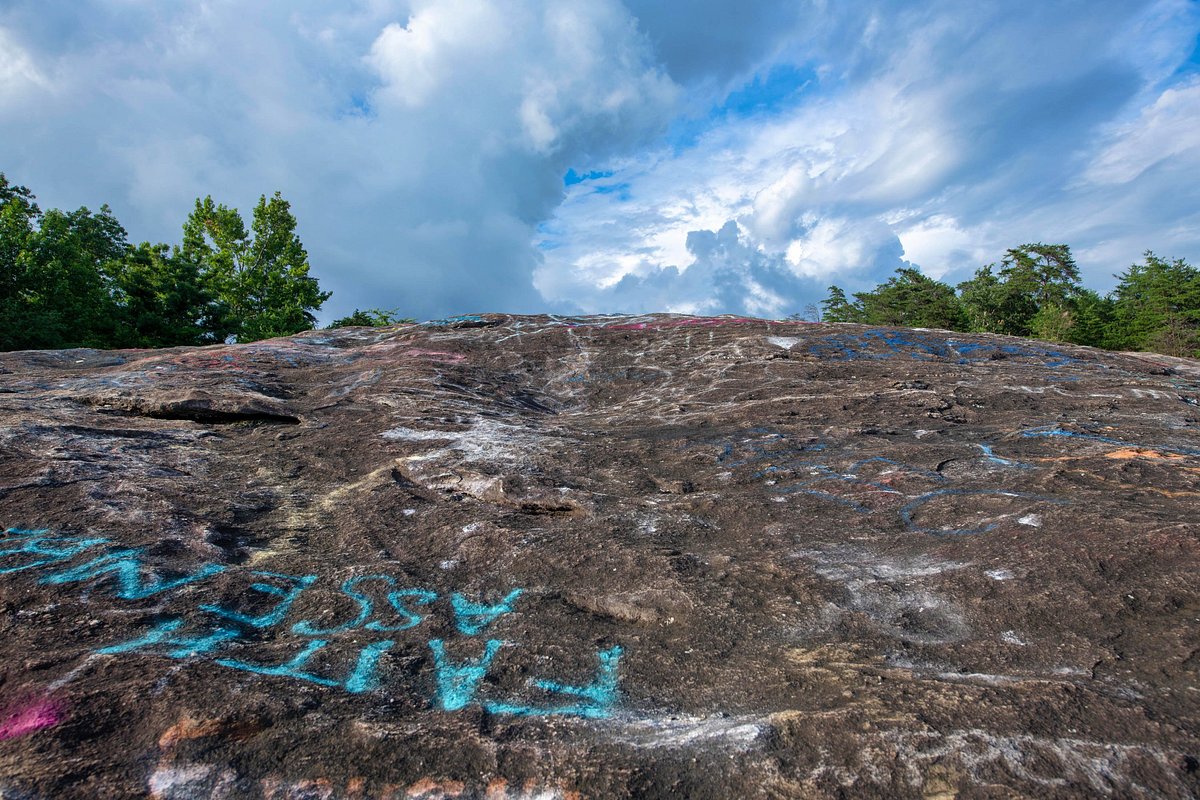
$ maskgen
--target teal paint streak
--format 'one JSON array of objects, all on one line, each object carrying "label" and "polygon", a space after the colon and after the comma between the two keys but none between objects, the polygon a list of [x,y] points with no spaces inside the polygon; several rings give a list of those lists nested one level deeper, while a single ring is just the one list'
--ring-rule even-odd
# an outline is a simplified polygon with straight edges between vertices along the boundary
[{"label": "teal paint streak", "polygon": [[392,607],[405,621],[399,625],[389,626],[383,624],[376,620],[367,623],[365,627],[370,630],[383,631],[401,631],[414,627],[424,620],[425,616],[417,614],[407,607],[407,601],[419,606],[428,605],[437,599],[437,593],[421,589],[406,589],[388,593],[388,602]]},{"label": "teal paint streak", "polygon": [[178,636],[173,634],[185,623],[183,619],[177,618],[163,622],[151,629],[141,638],[96,650],[100,654],[115,654],[159,648],[167,648],[165,655],[175,658],[186,658],[204,654],[233,639],[239,638],[237,632],[228,629],[220,628],[204,635],[188,636]]},{"label": "teal paint streak", "polygon": [[610,715],[610,709],[617,699],[619,661],[624,651],[619,645],[597,654],[599,665],[597,676],[591,683],[583,686],[570,685],[548,680],[533,680],[530,685],[548,692],[577,698],[584,702],[548,708],[501,703],[485,703],[484,707],[488,712],[518,716],[579,716],[587,718],[604,718]]},{"label": "teal paint streak", "polygon": [[354,600],[359,608],[357,616],[342,625],[322,629],[315,627],[310,620],[303,620],[293,625],[291,630],[302,635],[326,635],[348,631],[360,626],[369,619],[373,610],[373,603],[371,599],[360,592],[354,591],[354,587],[361,582],[371,580],[384,580],[390,585],[394,585],[394,580],[387,576],[377,575],[372,575],[348,579],[342,585],[342,592]]},{"label": "teal paint streak", "polygon": [[282,598],[270,612],[257,616],[252,616],[230,609],[212,604],[204,604],[198,607],[202,610],[236,622],[260,629],[272,626],[282,621],[299,594],[317,580],[316,575],[296,576],[267,572],[255,572],[254,575],[281,579],[294,582],[290,588],[284,588],[262,583],[253,583],[250,588],[262,593]]},{"label": "teal paint streak", "polygon": [[275,666],[252,664],[236,659],[217,659],[216,663],[230,668],[242,670],[262,675],[284,677],[302,680],[328,687],[335,687],[339,685],[339,681],[323,677],[303,671],[302,667],[318,652],[326,646],[328,641],[317,639],[308,642],[301,652],[289,661]]},{"label": "teal paint streak", "polygon": [[520,589],[514,589],[498,604],[493,605],[481,604],[470,601],[457,592],[452,594],[451,600],[455,615],[457,628],[461,633],[471,636],[478,634],[484,628],[502,615],[513,612],[512,604],[524,591]]},{"label": "teal paint streak", "polygon": [[345,690],[351,693],[361,693],[378,687],[378,679],[376,673],[378,662],[382,655],[392,648],[396,642],[390,641],[380,641],[371,643],[361,651],[354,671],[344,683]]},{"label": "teal paint streak", "polygon": [[61,562],[81,553],[92,547],[110,542],[108,538],[97,538],[85,539],[77,537],[48,535],[49,531],[45,529],[35,530],[17,529],[9,528],[3,533],[7,536],[23,537],[15,542],[16,546],[0,549],[0,559],[21,554],[49,556],[48,557],[13,566],[0,567],[0,576]]},{"label": "teal paint streak", "polygon": [[449,711],[459,710],[467,706],[473,699],[479,683],[485,675],[495,655],[503,643],[497,640],[488,640],[484,654],[476,661],[466,661],[456,664],[447,660],[443,640],[433,639],[428,643],[434,657],[437,689],[437,700],[442,710]]},{"label": "teal paint streak", "polygon": [[201,580],[224,571],[225,567],[215,564],[205,564],[192,574],[173,579],[162,579],[155,576],[145,583],[142,576],[143,565],[140,559],[142,553],[141,549],[126,549],[107,554],[91,561],[64,571],[43,577],[39,583],[53,585],[85,581],[113,573],[118,587],[116,595],[122,599],[133,600],[142,599]]}]

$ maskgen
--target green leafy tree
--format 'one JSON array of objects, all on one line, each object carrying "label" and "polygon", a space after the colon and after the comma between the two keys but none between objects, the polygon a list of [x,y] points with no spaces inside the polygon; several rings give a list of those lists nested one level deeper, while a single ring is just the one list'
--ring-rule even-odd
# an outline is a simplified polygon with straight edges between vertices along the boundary
[{"label": "green leafy tree", "polygon": [[121,310],[116,340],[117,346],[145,348],[208,344],[222,340],[219,327],[222,309],[203,282],[197,264],[181,256],[177,247],[173,253],[168,245],[145,242],[128,251],[122,259],[113,263],[112,276]]},{"label": "green leafy tree", "polygon": [[1115,337],[1122,348],[1148,350],[1176,356],[1200,356],[1200,270],[1179,259],[1168,261],[1147,250],[1142,264],[1134,264],[1125,272],[1118,275],[1119,283],[1113,293]]},{"label": "green leafy tree", "polygon": [[869,324],[962,330],[966,327],[967,319],[961,302],[952,287],[923,275],[918,269],[903,266],[885,283],[868,292],[854,294],[861,319]]},{"label": "green leafy tree", "polygon": [[971,280],[959,284],[958,288],[970,330],[1022,336],[1035,336],[1055,340],[1067,340],[1075,323],[1074,305],[1082,290],[1079,271],[1068,245],[1035,243],[1009,249],[1001,262],[998,272],[994,272],[995,265],[988,265],[978,270]]},{"label": "green leafy tree", "polygon": [[242,342],[292,334],[313,328],[315,313],[332,294],[320,290],[317,280],[309,275],[308,256],[296,233],[296,219],[291,213],[289,204],[277,191],[272,198],[261,197],[254,210],[249,233],[238,211],[213,202],[210,196],[198,201],[185,226],[181,256],[196,264],[205,283],[224,308],[216,331]]},{"label": "green leafy tree", "polygon": [[127,248],[126,233],[106,205],[96,214],[84,207],[70,213],[53,209],[42,214],[27,188],[12,185],[0,174],[0,306],[5,322],[0,338],[0,346],[4,349],[110,346],[119,314],[109,277],[110,263],[121,257]]},{"label": "green leafy tree", "polygon": [[353,313],[345,317],[336,319],[328,325],[328,329],[357,326],[368,327],[383,327],[414,322],[415,320],[411,318],[400,317],[397,310],[386,310],[376,309],[362,310],[356,309]]},{"label": "green leafy tree", "polygon": [[834,285],[829,287],[827,296],[820,304],[821,309],[820,314],[821,320],[825,322],[861,322],[861,309],[850,302],[845,293],[840,287]]},{"label": "green leafy tree", "polygon": [[1121,343],[1115,331],[1115,301],[1110,297],[1103,297],[1093,290],[1083,289],[1075,300],[1073,325],[1067,333],[1066,341],[1078,344],[1109,349],[1121,349]]}]

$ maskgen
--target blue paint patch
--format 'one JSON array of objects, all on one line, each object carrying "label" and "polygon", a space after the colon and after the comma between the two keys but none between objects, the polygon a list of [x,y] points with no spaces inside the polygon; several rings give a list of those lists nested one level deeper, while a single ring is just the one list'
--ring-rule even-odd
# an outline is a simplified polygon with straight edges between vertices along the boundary
[{"label": "blue paint patch", "polygon": [[152,575],[148,581],[144,581],[142,575],[144,566],[140,560],[142,553],[141,549],[126,549],[116,551],[70,569],[43,577],[39,582],[43,584],[56,585],[74,582],[80,582],[112,574],[116,580],[118,597],[129,600],[139,600],[204,579],[224,571],[225,567],[215,564],[205,564],[191,574],[172,579],[164,579]]},{"label": "blue paint patch", "polygon": [[188,658],[205,654],[232,640],[237,639],[239,635],[236,631],[220,628],[205,634],[185,636],[180,636],[175,633],[184,623],[183,618],[175,618],[158,624],[141,637],[127,642],[98,649],[96,653],[108,655],[164,648],[167,656],[174,658]]},{"label": "blue paint patch", "polygon": [[95,546],[108,543],[108,538],[87,538],[53,535],[46,529],[33,530],[9,528],[3,533],[7,537],[14,537],[16,541],[8,540],[3,543],[17,545],[0,549],[0,559],[21,554],[47,557],[16,565],[0,567],[0,575],[41,567],[67,560]]},{"label": "blue paint patch", "polygon": [[330,687],[338,686],[340,682],[303,671],[302,667],[318,652],[326,646],[328,641],[317,639],[308,642],[298,655],[285,663],[273,666],[254,664],[235,659],[217,659],[216,663],[222,666],[250,672],[261,675],[292,678]]},{"label": "blue paint patch", "polygon": [[351,693],[360,693],[374,689],[378,687],[377,668],[380,657],[394,646],[395,641],[378,641],[370,644],[361,651],[354,670],[344,684],[342,688]]},{"label": "blue paint patch", "polygon": [[589,718],[604,718],[610,715],[610,708],[617,701],[618,668],[623,649],[618,645],[597,654],[599,665],[597,676],[591,683],[581,686],[564,684],[556,681],[536,679],[529,682],[533,687],[551,693],[576,698],[580,701],[567,705],[547,708],[513,704],[489,702],[484,704],[485,710],[494,713],[518,716],[554,716],[565,715]]},{"label": "blue paint patch", "polygon": [[500,603],[493,605],[474,603],[458,593],[453,593],[451,598],[456,620],[456,626],[460,633],[471,636],[476,635],[485,627],[501,616],[513,611],[512,604],[524,591],[520,589],[514,589],[508,593]]},{"label": "blue paint patch", "polygon": [[1057,437],[1081,439],[1088,440],[1125,447],[1140,448],[1177,453],[1184,455],[1200,455],[1200,448],[1181,447],[1169,445],[1145,444],[1125,441],[1099,435],[1074,432],[1065,430],[1057,426],[1045,426],[1021,431],[1019,435],[1029,438],[1052,438]]},{"label": "blue paint patch", "polygon": [[986,444],[976,444],[975,446],[981,450],[984,456],[989,462],[1011,467],[1028,468],[1030,465],[997,456],[994,453],[991,446]]},{"label": "blue paint patch", "polygon": [[437,599],[437,593],[421,589],[405,589],[388,593],[389,604],[404,621],[400,625],[386,626],[377,621],[368,622],[366,628],[378,631],[401,631],[414,627],[426,618],[407,608],[408,603],[420,606],[428,605]]},{"label": "blue paint patch", "polygon": [[433,639],[427,644],[433,653],[437,691],[437,701],[443,711],[451,711],[460,710],[472,702],[480,682],[486,674],[494,657],[503,643],[497,640],[489,640],[486,644],[484,653],[477,661],[466,661],[456,664],[447,660],[443,640]]},{"label": "blue paint patch", "polygon": [[199,609],[257,629],[269,627],[279,623],[286,615],[291,606],[302,591],[313,584],[317,579],[316,575],[297,576],[255,571],[254,576],[269,577],[292,582],[291,587],[283,588],[263,583],[253,583],[250,588],[255,591],[265,594],[282,598],[269,612],[255,616],[213,604],[202,604]]}]

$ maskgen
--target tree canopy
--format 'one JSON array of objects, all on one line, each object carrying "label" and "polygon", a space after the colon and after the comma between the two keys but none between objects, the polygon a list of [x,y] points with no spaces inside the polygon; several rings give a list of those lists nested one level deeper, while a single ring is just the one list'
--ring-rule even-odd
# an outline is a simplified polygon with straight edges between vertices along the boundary
[{"label": "tree canopy", "polygon": [[143,242],[134,246],[110,208],[41,211],[31,190],[12,183],[0,172],[0,310],[7,324],[0,328],[0,349],[87,347],[156,347],[254,340],[299,332],[315,325],[315,313],[330,296],[309,273],[308,256],[296,232],[297,221],[280,193],[260,197],[248,232],[238,210],[214,203],[210,196],[198,201],[185,223],[181,245]]},{"label": "tree canopy", "polygon": [[1082,286],[1079,269],[1068,245],[1036,243],[1009,249],[1000,263],[979,267],[973,277],[954,288],[923,275],[915,268],[905,267],[871,291],[854,293],[852,302],[839,286],[831,286],[821,306],[823,321],[940,328],[960,331],[998,333],[1123,350],[1150,350],[1168,355],[1200,357],[1200,271],[1182,259],[1166,260],[1147,250],[1143,261],[1117,276],[1120,284],[1106,297]]}]

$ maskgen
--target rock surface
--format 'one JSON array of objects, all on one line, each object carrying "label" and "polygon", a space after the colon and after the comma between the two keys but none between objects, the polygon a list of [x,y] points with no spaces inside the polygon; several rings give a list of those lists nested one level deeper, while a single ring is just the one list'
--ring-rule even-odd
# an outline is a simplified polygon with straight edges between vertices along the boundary
[{"label": "rock surface", "polygon": [[480,315],[387,329],[320,331],[249,345],[155,351],[16,352],[0,356],[0,795],[6,798],[158,797],[389,798],[1191,797],[1200,792],[1200,364],[988,336],[685,316],[565,318]]}]

